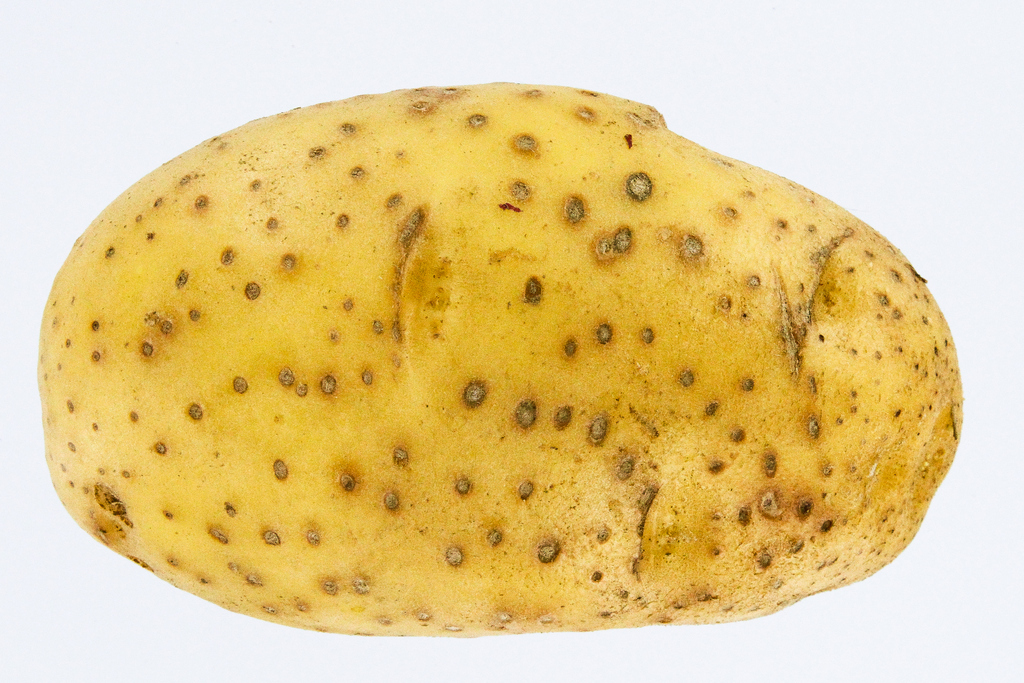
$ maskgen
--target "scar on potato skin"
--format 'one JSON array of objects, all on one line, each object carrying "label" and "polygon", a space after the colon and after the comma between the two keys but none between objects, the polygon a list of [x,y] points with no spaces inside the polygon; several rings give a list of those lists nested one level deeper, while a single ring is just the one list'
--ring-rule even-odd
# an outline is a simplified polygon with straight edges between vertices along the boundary
[{"label": "scar on potato skin", "polygon": [[392,287],[394,306],[394,316],[392,326],[392,336],[396,342],[400,342],[403,337],[401,326],[402,310],[402,297],[407,267],[411,255],[423,233],[428,216],[425,206],[419,206],[409,213],[398,225],[397,239],[398,253],[394,268]]}]

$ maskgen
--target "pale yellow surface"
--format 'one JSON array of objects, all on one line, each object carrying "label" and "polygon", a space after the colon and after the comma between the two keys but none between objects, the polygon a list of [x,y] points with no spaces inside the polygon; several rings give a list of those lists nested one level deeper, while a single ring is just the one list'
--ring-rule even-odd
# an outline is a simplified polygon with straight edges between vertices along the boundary
[{"label": "pale yellow surface", "polygon": [[[952,337],[923,280],[889,242],[842,209],[794,183],[707,150],[669,132],[653,108],[605,95],[558,87],[495,84],[358,97],[263,118],[200,145],[156,170],[113,202],[78,241],[56,280],[43,319],[39,370],[48,462],[57,492],[76,521],[96,538],[177,586],[236,611],[294,626],[349,633],[463,635],[728,621],[767,614],[813,593],[862,579],[891,560],[909,543],[953,457],[959,436],[962,394]],[[470,382],[483,382],[487,396],[474,408],[463,399]],[[562,406],[572,407],[570,423],[560,429],[553,417]],[[596,439],[595,418],[608,424],[604,440]]]}]

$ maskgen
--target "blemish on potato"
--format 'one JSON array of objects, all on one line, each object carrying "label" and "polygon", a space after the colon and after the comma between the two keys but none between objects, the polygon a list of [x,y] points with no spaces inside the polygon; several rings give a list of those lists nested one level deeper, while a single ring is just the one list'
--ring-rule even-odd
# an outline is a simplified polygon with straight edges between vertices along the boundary
[{"label": "blemish on potato", "polygon": [[561,430],[566,428],[570,424],[572,417],[572,410],[571,406],[561,406],[556,409],[553,418],[553,422],[556,429]]},{"label": "blemish on potato", "polygon": [[452,567],[458,567],[463,563],[464,557],[463,551],[459,547],[451,546],[445,552],[445,562]]},{"label": "blemish on potato", "polygon": [[629,197],[635,201],[642,202],[648,199],[651,195],[653,189],[653,185],[650,177],[645,172],[637,172],[632,174],[626,179],[625,184],[626,192]]},{"label": "blemish on potato", "polygon": [[538,560],[542,563],[548,564],[555,561],[561,552],[561,544],[556,540],[552,539],[548,539],[538,544],[536,553]]},{"label": "blemish on potato", "polygon": [[595,446],[601,446],[604,442],[607,436],[609,424],[607,416],[602,414],[595,417],[590,423],[588,427],[588,441]]},{"label": "blemish on potato", "polygon": [[273,462],[273,472],[276,478],[282,481],[288,478],[289,472],[287,465],[282,460],[278,459]]},{"label": "blemish on potato", "polygon": [[570,358],[574,357],[578,348],[578,344],[574,338],[569,338],[565,343],[563,347],[563,351],[566,357]]},{"label": "blemish on potato", "polygon": [[475,408],[481,406],[487,395],[487,388],[486,383],[482,380],[471,380],[465,387],[462,393],[463,404],[470,408]]},{"label": "blemish on potato", "polygon": [[577,196],[571,196],[565,200],[563,208],[563,215],[566,221],[573,225],[580,223],[586,216],[586,208],[583,200]]},{"label": "blemish on potato", "polygon": [[233,388],[236,393],[240,394],[244,394],[248,388],[248,384],[246,380],[240,376],[236,376],[233,381]]},{"label": "blemish on potato", "polygon": [[595,337],[598,343],[602,345],[606,345],[612,340],[613,334],[612,326],[608,323],[602,323],[595,329]]}]

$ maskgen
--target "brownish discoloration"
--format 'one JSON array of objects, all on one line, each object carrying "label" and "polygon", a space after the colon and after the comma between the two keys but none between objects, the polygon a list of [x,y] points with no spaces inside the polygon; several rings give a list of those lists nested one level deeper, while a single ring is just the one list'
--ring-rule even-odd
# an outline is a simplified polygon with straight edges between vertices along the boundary
[{"label": "brownish discoloration", "polygon": [[394,315],[392,327],[392,333],[395,341],[401,342],[403,337],[402,324],[402,295],[405,284],[407,267],[411,256],[426,227],[427,215],[427,210],[425,206],[419,206],[406,215],[399,224],[397,234],[397,245],[398,251],[394,269],[392,288],[394,303]]}]

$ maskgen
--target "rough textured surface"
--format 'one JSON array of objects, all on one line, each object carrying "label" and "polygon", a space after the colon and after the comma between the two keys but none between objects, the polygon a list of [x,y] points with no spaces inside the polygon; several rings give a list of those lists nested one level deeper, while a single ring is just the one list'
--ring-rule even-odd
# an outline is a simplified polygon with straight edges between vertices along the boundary
[{"label": "rough textured surface", "polygon": [[81,236],[55,282],[43,319],[39,369],[48,463],[58,495],[77,522],[100,541],[176,586],[239,612],[293,626],[350,633],[468,635],[729,621],[768,614],[811,594],[860,580],[891,561],[911,540],[955,453],[961,421],[961,388],[952,337],[921,276],[889,242],[845,211],[793,182],[715,154],[669,132],[653,108],[613,97],[568,88],[498,85],[412,90],[318,105],[262,119],[206,142],[161,167],[120,196]]}]

